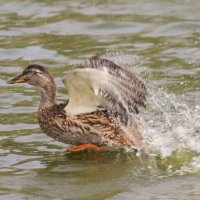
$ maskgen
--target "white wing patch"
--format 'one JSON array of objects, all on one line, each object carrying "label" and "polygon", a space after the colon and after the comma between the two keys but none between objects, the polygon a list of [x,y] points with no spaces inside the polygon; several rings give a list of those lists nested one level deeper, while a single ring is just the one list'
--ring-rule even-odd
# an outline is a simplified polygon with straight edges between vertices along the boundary
[{"label": "white wing patch", "polygon": [[109,82],[108,73],[104,71],[99,71],[96,69],[75,69],[75,70],[67,72],[64,77],[64,83],[67,89],[69,97],[69,102],[65,109],[69,116],[70,115],[75,115],[83,113],[91,112],[96,110],[98,106],[103,104],[104,100],[99,95],[99,91],[100,87],[102,88]]},{"label": "white wing patch", "polygon": [[99,106],[108,108],[108,107],[115,110],[123,115],[130,115],[128,114],[134,112],[138,113],[138,105],[144,106],[144,101],[146,97],[146,90],[144,84],[133,74],[118,66],[112,62],[108,60],[97,57],[93,57],[87,62],[83,65],[81,65],[70,71],[66,72],[65,76],[63,81],[67,89],[69,97],[69,102],[65,109],[68,115],[74,115],[91,112],[96,110]]}]

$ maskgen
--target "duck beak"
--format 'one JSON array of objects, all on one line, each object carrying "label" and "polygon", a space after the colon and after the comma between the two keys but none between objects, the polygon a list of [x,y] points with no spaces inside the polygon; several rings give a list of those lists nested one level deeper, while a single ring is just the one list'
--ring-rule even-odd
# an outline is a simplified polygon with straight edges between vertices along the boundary
[{"label": "duck beak", "polygon": [[24,75],[22,75],[22,74],[18,76],[6,82],[9,84],[22,83],[26,82]]}]

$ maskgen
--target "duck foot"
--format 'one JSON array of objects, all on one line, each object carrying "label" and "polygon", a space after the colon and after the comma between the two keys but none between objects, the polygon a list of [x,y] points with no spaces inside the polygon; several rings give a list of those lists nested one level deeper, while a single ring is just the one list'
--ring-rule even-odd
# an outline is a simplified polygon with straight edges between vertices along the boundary
[{"label": "duck foot", "polygon": [[69,148],[68,151],[71,152],[78,152],[86,150],[101,151],[105,151],[106,149],[106,147],[102,147],[104,146],[100,147],[92,144],[85,144],[83,145],[77,146]]}]

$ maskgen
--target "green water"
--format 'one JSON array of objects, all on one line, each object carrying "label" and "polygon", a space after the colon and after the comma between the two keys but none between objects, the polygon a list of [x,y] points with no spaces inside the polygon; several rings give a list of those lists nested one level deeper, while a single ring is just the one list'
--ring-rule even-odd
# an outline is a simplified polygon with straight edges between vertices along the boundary
[{"label": "green water", "polygon": [[[153,199],[200,199],[200,169],[200,135],[199,121],[200,117],[200,26],[200,2],[195,0],[173,0],[169,1],[155,0],[107,0],[77,0],[39,1],[35,0],[29,1],[18,0],[8,1],[0,0],[0,7],[0,148],[0,199],[65,199],[96,200],[105,199],[109,200],[128,199],[148,200]],[[67,145],[56,142],[42,133],[37,123],[36,115],[39,98],[37,90],[29,85],[7,85],[6,81],[22,71],[29,63],[37,63],[48,67],[54,76],[58,87],[57,99],[59,103],[67,98],[61,81],[64,71],[69,69],[71,65],[79,63],[97,53],[105,54],[119,64],[138,74],[149,87],[149,100],[146,110],[141,111],[141,126],[145,139],[155,147],[156,151],[144,153],[139,157],[132,153],[115,152],[105,153],[84,153],[72,155],[66,153]],[[163,115],[156,115],[164,106]],[[161,107],[157,106],[158,101]]]}]

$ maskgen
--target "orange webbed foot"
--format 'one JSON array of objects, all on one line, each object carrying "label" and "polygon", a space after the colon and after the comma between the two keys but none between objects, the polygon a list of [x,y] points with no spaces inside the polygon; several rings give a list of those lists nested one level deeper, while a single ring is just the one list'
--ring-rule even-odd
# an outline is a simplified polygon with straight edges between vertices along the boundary
[{"label": "orange webbed foot", "polygon": [[101,151],[105,151],[106,149],[106,147],[102,147],[104,146],[100,147],[92,144],[85,144],[83,145],[77,146],[69,148],[68,151],[71,152],[78,152],[86,150]]}]

